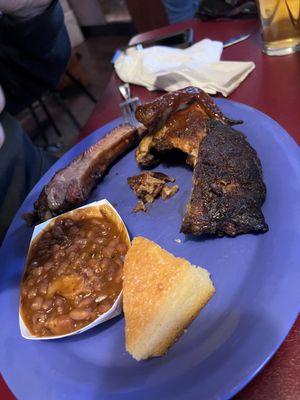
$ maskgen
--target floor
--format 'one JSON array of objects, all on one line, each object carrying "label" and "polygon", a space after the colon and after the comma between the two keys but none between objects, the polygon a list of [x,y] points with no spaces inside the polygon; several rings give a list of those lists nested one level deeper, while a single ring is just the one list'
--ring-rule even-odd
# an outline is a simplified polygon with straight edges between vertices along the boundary
[{"label": "floor", "polygon": [[[79,63],[87,83],[87,88],[97,100],[103,91],[110,76],[113,71],[113,67],[110,62],[116,49],[127,44],[130,38],[126,36],[105,36],[103,37],[93,37],[88,39],[73,50],[80,55]],[[25,110],[18,117],[23,127],[33,139],[36,144],[42,147],[45,146],[44,134],[46,136],[48,143],[47,149],[53,154],[60,156],[72,146],[76,141],[79,135],[80,131],[57,103],[49,95],[45,100],[46,105],[59,129],[62,133],[62,137],[58,136],[46,117],[41,108],[36,109],[39,118],[42,122],[42,127],[43,135],[41,133],[41,129],[37,129],[37,126],[29,110]],[[81,127],[83,127],[94,107],[94,103],[80,90],[76,87],[72,86],[62,91],[62,95],[65,102],[78,121]]]}]

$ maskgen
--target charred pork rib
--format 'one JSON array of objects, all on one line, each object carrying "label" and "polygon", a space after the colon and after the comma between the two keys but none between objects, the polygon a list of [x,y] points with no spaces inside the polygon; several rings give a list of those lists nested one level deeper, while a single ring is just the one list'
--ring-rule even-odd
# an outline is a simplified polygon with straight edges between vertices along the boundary
[{"label": "charred pork rib", "polygon": [[176,149],[188,154],[186,160],[189,165],[194,166],[196,162],[198,153],[199,145],[206,135],[206,121],[209,119],[219,120],[225,124],[233,125],[242,122],[232,120],[224,116],[220,110],[213,101],[210,96],[197,87],[188,87],[187,88],[171,93],[166,94],[151,102],[137,107],[136,114],[136,118],[148,128],[149,134],[141,141],[136,153],[136,159],[139,164],[143,166],[150,166],[155,164],[160,160],[159,155],[166,151]]},{"label": "charred pork rib", "polygon": [[66,167],[58,171],[47,185],[43,189],[34,205],[34,210],[30,219],[30,214],[24,216],[27,221],[33,223],[44,221],[52,217],[72,209],[82,204],[87,198],[94,187],[101,178],[109,166],[121,155],[126,152],[135,145],[139,137],[138,130],[128,124],[124,124],[114,129],[83,153],[77,157]]},{"label": "charred pork rib", "polygon": [[193,172],[193,186],[190,198],[183,221],[181,230],[185,233],[190,233],[195,235],[208,234],[226,234],[232,236],[242,233],[253,232],[266,232],[268,228],[261,210],[261,206],[265,198],[266,190],[262,178],[262,171],[261,164],[256,152],[246,140],[243,134],[220,122],[211,120],[207,123],[208,129],[208,134],[203,141],[200,147],[198,161]]}]

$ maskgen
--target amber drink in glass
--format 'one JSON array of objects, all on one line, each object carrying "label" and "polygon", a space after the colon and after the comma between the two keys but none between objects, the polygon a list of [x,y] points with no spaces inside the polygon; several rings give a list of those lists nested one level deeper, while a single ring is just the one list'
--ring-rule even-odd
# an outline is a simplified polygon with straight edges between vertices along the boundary
[{"label": "amber drink in glass", "polygon": [[257,0],[263,32],[263,42],[264,40],[263,51],[269,55],[283,55],[292,53],[300,50],[300,0]]}]

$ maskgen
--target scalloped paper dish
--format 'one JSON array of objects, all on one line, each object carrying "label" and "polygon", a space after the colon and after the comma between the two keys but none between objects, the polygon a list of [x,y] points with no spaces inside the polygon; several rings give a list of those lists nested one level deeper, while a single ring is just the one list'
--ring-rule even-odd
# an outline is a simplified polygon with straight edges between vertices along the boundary
[{"label": "scalloped paper dish", "polygon": [[[90,215],[96,217],[104,213],[116,224],[120,233],[124,235],[126,244],[130,247],[130,238],[125,224],[120,216],[113,206],[105,199],[103,199],[83,206],[50,219],[36,226],[35,226],[29,246],[28,253],[34,241],[36,241],[44,232],[46,228],[51,223],[58,217],[71,217],[75,215],[78,210],[84,209],[88,209]],[[58,339],[79,334],[115,317],[122,313],[122,290],[111,308],[106,312],[84,327],[69,333],[61,335],[49,336],[36,336],[32,334],[25,324],[21,314],[21,308],[19,305],[19,325],[21,334],[23,338],[31,340],[45,340]]]}]

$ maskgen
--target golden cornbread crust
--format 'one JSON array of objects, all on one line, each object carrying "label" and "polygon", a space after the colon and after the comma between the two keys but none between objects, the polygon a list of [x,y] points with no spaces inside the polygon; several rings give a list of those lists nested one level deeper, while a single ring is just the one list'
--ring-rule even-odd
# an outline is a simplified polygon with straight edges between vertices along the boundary
[{"label": "golden cornbread crust", "polygon": [[163,355],[183,332],[185,328],[189,325],[214,294],[215,290],[209,274],[205,269],[193,266],[186,260],[182,258],[177,258],[150,240],[140,237],[133,239],[132,245],[125,258],[124,265],[123,304],[125,322],[126,350],[137,360],[145,359],[149,357]]}]

